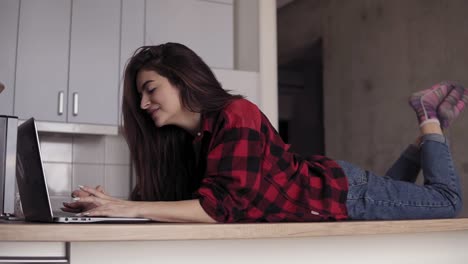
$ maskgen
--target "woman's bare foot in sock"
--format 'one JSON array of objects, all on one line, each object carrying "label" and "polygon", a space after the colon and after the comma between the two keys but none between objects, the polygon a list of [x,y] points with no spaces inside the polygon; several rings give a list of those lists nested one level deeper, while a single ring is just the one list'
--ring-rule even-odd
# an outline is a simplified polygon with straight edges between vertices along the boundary
[{"label": "woman's bare foot in sock", "polygon": [[437,113],[437,109],[444,99],[454,87],[451,83],[447,82],[442,82],[435,85],[428,89],[414,93],[413,93],[409,99],[409,103],[411,107],[415,110],[418,120],[420,126],[421,126],[427,123],[435,123],[439,124]]},{"label": "woman's bare foot in sock", "polygon": [[465,106],[468,102],[468,91],[462,86],[456,83],[453,88],[444,99],[439,106],[437,110],[437,115],[443,129],[448,128],[453,120],[457,118],[460,113],[461,113]]}]

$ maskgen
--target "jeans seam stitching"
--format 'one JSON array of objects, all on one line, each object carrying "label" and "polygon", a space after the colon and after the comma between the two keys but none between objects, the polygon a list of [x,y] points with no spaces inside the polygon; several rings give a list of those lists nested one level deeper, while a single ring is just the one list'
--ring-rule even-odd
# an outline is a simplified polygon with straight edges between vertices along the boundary
[{"label": "jeans seam stitching", "polygon": [[448,204],[432,205],[415,205],[404,203],[397,203],[386,200],[375,200],[371,198],[367,197],[361,197],[363,198],[349,199],[347,200],[358,200],[363,199],[372,202],[377,203],[381,202],[383,203],[387,203],[391,205],[398,206],[418,207],[428,207],[437,208],[448,207],[452,207],[453,204],[450,202],[446,203]]}]

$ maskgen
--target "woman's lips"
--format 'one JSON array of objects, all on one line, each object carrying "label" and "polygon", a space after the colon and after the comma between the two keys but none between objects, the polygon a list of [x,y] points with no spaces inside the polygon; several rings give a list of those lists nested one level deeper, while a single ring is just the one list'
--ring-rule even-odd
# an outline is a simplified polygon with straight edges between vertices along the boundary
[{"label": "woman's lips", "polygon": [[159,108],[151,110],[150,109],[149,114],[153,117],[155,117],[155,115],[159,110]]}]

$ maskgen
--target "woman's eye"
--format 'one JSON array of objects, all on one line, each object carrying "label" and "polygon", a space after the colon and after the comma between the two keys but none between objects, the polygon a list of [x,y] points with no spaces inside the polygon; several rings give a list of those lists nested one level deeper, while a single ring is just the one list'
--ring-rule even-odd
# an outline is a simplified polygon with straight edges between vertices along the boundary
[{"label": "woman's eye", "polygon": [[156,89],[157,88],[151,88],[147,90],[149,91],[148,92],[149,94],[153,93]]}]

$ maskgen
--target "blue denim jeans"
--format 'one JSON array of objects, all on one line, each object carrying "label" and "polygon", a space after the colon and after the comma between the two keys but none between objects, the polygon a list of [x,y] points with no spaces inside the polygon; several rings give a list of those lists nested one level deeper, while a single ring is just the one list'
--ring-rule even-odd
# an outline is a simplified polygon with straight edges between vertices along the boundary
[{"label": "blue denim jeans", "polygon": [[[447,141],[443,135],[430,134],[422,137],[420,148],[410,145],[388,171],[385,176],[379,176],[369,171],[360,168],[346,161],[337,161],[344,171],[349,180],[349,190],[347,198],[347,206],[349,218],[353,220],[400,219],[413,219],[446,218],[454,217],[462,209],[462,196],[459,176],[455,168]],[[418,185],[414,183],[421,168],[424,176],[424,185]]]}]

